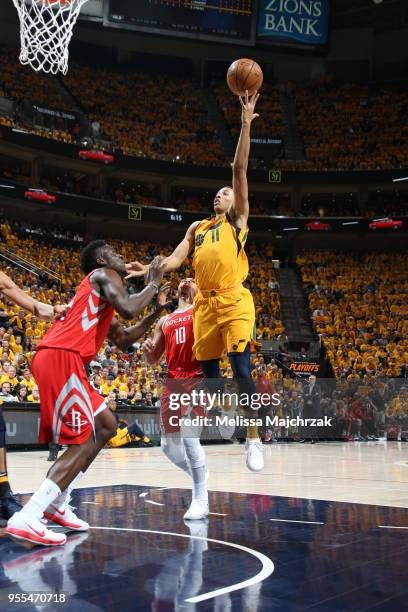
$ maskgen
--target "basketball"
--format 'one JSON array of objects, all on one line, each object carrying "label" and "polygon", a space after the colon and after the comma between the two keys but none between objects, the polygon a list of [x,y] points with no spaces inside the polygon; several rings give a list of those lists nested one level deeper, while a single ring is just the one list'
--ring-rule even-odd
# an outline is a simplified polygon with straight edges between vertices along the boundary
[{"label": "basketball", "polygon": [[230,90],[236,95],[241,96],[245,95],[245,91],[248,90],[249,95],[252,95],[253,93],[261,88],[263,81],[263,73],[261,67],[253,60],[245,58],[236,60],[232,63],[227,72],[227,83]]}]

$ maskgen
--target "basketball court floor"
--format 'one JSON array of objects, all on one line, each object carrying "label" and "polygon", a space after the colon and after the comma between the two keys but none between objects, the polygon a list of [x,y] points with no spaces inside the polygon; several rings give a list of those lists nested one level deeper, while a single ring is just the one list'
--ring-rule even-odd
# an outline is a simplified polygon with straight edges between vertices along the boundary
[{"label": "basketball court floor", "polygon": [[[408,443],[332,443],[313,445],[277,444],[265,447],[265,470],[258,474],[249,473],[245,467],[243,447],[236,444],[206,446],[210,473],[209,481],[211,512],[207,520],[185,523],[182,517],[190,502],[188,478],[169,464],[159,449],[117,449],[104,451],[81,483],[73,502],[91,526],[89,534],[72,533],[63,548],[25,547],[0,534],[0,610],[163,611],[268,612],[272,610],[293,611],[395,611],[408,609],[408,589],[406,561],[408,550]],[[9,470],[14,488],[23,498],[40,484],[49,466],[44,452],[9,453]],[[39,599],[22,601],[27,593],[56,593],[61,600],[46,604]]]}]

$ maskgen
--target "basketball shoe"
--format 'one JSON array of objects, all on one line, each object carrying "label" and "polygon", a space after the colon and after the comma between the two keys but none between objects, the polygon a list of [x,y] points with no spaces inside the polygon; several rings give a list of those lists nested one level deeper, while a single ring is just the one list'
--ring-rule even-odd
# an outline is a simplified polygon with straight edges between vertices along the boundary
[{"label": "basketball shoe", "polygon": [[27,541],[36,544],[47,546],[56,546],[65,544],[66,540],[66,535],[62,533],[58,533],[46,528],[42,522],[41,523],[42,516],[34,516],[36,515],[27,516],[23,508],[23,510],[14,514],[9,520],[4,531],[14,538]]},{"label": "basketball shoe", "polygon": [[81,519],[75,514],[74,509],[70,504],[71,498],[70,493],[59,507],[51,504],[44,513],[44,517],[50,521],[63,527],[71,531],[89,531],[89,524]]},{"label": "basketball shoe", "polygon": [[246,463],[247,467],[250,471],[257,472],[261,471],[264,467],[263,451],[263,447],[262,443],[260,439],[247,439],[245,444],[246,456]]}]

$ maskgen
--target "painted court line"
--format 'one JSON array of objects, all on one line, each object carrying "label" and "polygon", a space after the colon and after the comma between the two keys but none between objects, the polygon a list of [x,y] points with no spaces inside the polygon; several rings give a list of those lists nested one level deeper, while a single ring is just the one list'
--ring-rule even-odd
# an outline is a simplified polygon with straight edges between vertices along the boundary
[{"label": "painted court line", "polygon": [[85,501],[80,503],[84,504],[95,505],[100,505],[98,504],[100,503],[96,502]]},{"label": "painted court line", "polygon": [[143,492],[139,494],[139,497],[142,498],[146,497],[148,494],[148,492]]},{"label": "painted court line", "polygon": [[281,522],[296,523],[305,524],[309,524],[324,525],[324,523],[323,522],[311,521],[307,521],[295,520],[283,519],[271,518],[268,520],[272,521]]},{"label": "painted court line", "polygon": [[164,506],[165,504],[157,502],[156,502],[152,500],[145,499],[145,502],[153,505],[160,506]]},{"label": "painted court line", "polygon": [[209,512],[210,515],[219,516],[228,516],[228,514],[213,512]]},{"label": "painted court line", "polygon": [[243,589],[263,581],[269,577],[274,571],[274,565],[271,559],[259,552],[241,545],[225,541],[179,533],[142,529],[93,526],[90,528],[96,530],[119,531],[148,533],[200,540],[210,542],[237,549],[247,553],[258,559],[262,565],[262,569],[254,576],[244,581],[225,587],[204,593],[200,595],[186,599],[186,603],[198,603],[210,599],[235,591]]},{"label": "painted court line", "polygon": [[386,526],[380,525],[379,528],[392,529],[408,529],[408,526]]}]

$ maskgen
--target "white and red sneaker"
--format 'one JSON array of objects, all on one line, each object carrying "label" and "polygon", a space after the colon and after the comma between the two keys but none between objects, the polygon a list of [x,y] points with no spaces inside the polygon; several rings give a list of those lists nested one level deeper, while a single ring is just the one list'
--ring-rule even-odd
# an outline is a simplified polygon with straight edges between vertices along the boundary
[{"label": "white and red sneaker", "polygon": [[21,511],[14,514],[9,520],[5,529],[5,531],[14,538],[45,546],[57,546],[64,545],[67,539],[65,534],[52,531],[46,528],[39,518],[35,516],[26,517],[22,511]]},{"label": "white and red sneaker", "polygon": [[73,510],[73,507],[69,505],[70,497],[69,495],[65,502],[59,508],[51,504],[44,513],[45,518],[71,531],[89,531],[89,524],[78,517],[76,515]]}]

